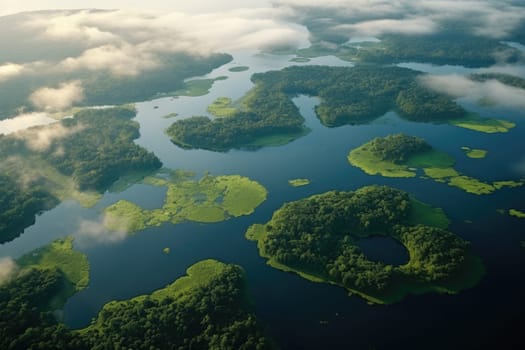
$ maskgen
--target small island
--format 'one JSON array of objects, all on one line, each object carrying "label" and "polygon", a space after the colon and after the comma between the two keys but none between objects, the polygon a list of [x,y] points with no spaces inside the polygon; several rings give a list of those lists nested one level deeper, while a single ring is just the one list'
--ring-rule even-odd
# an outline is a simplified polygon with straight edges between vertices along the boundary
[{"label": "small island", "polygon": [[488,152],[486,150],[480,149],[473,149],[465,146],[460,148],[463,150],[467,157],[474,159],[481,159],[485,158]]},{"label": "small island", "polygon": [[249,70],[249,67],[247,66],[234,66],[236,67],[232,67],[228,69],[228,71],[233,72],[243,72]]},{"label": "small island", "polygon": [[375,138],[351,151],[347,157],[350,164],[359,168],[369,175],[379,175],[389,177],[409,178],[418,176],[427,178],[459,188],[469,193],[479,195],[492,193],[504,187],[519,187],[525,184],[523,180],[496,181],[491,183],[484,182],[472,177],[466,176],[455,170],[453,166],[455,162],[453,158],[447,154],[436,150],[422,138],[400,134]]},{"label": "small island", "polygon": [[525,212],[515,209],[509,209],[508,212],[509,215],[519,219],[525,219]]},{"label": "small island", "polygon": [[[187,274],[166,287],[149,294],[122,301],[112,301],[106,304],[87,328],[71,331],[51,314],[49,306],[55,298],[61,299],[60,295],[69,278],[85,280],[80,271],[84,271],[87,261],[71,254],[68,239],[23,258],[21,264],[28,264],[10,281],[0,284],[0,305],[2,309],[0,347],[4,349],[80,349],[113,348],[117,343],[125,348],[144,349],[156,348],[213,349],[274,349],[274,344],[265,334],[261,325],[251,310],[248,301],[246,280],[243,269],[236,265],[229,265],[213,260],[201,261],[188,268]],[[66,266],[70,258],[74,258],[70,267]]]},{"label": "small island", "polygon": [[516,126],[516,124],[512,122],[504,120],[498,119],[487,119],[481,118],[475,114],[469,114],[463,118],[453,119],[448,122],[455,126],[475,131],[480,132],[491,134],[496,133],[504,133],[508,132]]},{"label": "small island", "polygon": [[219,97],[207,107],[207,111],[214,116],[219,118],[224,117],[231,117],[236,114],[237,109],[232,104],[232,99],[227,97]]},{"label": "small island", "polygon": [[293,187],[300,187],[305,186],[310,184],[310,180],[305,178],[296,178],[298,179],[294,179],[288,180],[289,185]]},{"label": "small island", "polygon": [[225,76],[221,76],[213,79],[197,79],[184,82],[184,86],[180,89],[179,89],[172,93],[167,93],[161,96],[159,95],[155,97],[174,96],[180,96],[197,97],[207,95],[209,91],[213,85],[216,81],[226,80],[228,78]]},{"label": "small island", "polygon": [[311,61],[311,59],[306,57],[297,57],[290,59],[290,62],[301,63],[306,63]]},{"label": "small island", "polygon": [[[315,282],[328,283],[343,287],[372,303],[389,304],[399,301],[409,294],[419,294],[433,292],[453,294],[477,284],[484,272],[481,260],[471,254],[468,243],[456,235],[446,230],[449,221],[441,209],[431,207],[412,198],[406,192],[383,186],[369,186],[350,192],[332,191],[285,204],[273,214],[272,219],[264,225],[256,224],[250,227],[246,233],[247,239],[256,241],[261,256],[267,259],[270,266],[285,271],[296,273],[302,277]],[[394,266],[369,260],[357,245],[359,240],[374,236],[390,237],[404,246],[408,251],[410,258],[406,265]]]},{"label": "small island", "polygon": [[267,190],[257,182],[238,175],[218,176],[207,175],[196,181],[191,173],[175,172],[154,176],[146,177],[142,183],[157,186],[167,187],[166,199],[162,208],[148,210],[126,200],[121,200],[103,210],[105,216],[104,223],[107,228],[111,230],[131,233],[168,222],[175,224],[187,221],[206,223],[220,222],[232,217],[237,217],[251,214],[267,198]]}]

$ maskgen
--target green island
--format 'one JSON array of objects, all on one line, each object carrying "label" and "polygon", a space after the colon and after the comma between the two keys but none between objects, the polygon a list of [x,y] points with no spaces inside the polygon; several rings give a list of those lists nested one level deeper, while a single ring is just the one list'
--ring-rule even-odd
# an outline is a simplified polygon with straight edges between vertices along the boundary
[{"label": "green island", "polygon": [[465,147],[461,147],[461,148],[465,153],[467,157],[475,159],[481,159],[485,158],[488,152],[488,151],[481,149],[473,149],[469,147],[463,146]]},{"label": "green island", "polygon": [[237,108],[232,105],[232,99],[227,97],[219,97],[207,107],[207,111],[211,114],[216,117],[230,117],[236,114]]},{"label": "green island", "polygon": [[469,129],[474,131],[492,134],[493,133],[505,133],[513,129],[516,125],[514,122],[498,119],[481,118],[475,114],[468,114],[466,117],[455,119],[449,121],[450,124],[459,127]]},{"label": "green island", "polygon": [[162,118],[167,119],[174,118],[179,116],[179,114],[175,112],[171,113],[170,113],[162,117]]},{"label": "green island", "polygon": [[249,67],[247,66],[234,66],[236,67],[229,68],[228,71],[233,72],[243,72],[249,70]]},{"label": "green island", "polygon": [[85,206],[93,206],[105,191],[121,177],[137,173],[150,173],[161,167],[162,163],[155,155],[134,143],[135,139],[139,137],[139,124],[131,120],[137,112],[130,106],[102,109],[88,109],[77,112],[73,118],[64,119],[54,124],[32,128],[9,135],[0,135],[0,243],[14,239],[35,222],[35,216],[42,211],[51,209],[64,200],[73,199]]},{"label": "green island", "polygon": [[519,187],[525,184],[523,180],[516,181],[512,180],[504,181],[497,181],[490,183],[483,182],[475,178],[463,175],[453,168],[455,162],[453,158],[447,154],[436,150],[422,138],[400,134],[375,138],[351,151],[347,157],[350,164],[359,168],[369,175],[379,175],[389,177],[409,178],[418,176],[423,171],[423,178],[430,178],[437,182],[446,183],[451,186],[457,187],[469,193],[480,195],[489,194],[506,187]]},{"label": "green island", "polygon": [[311,59],[304,57],[297,57],[290,59],[290,62],[302,63],[306,63],[311,61]]},{"label": "green island", "polygon": [[509,215],[515,217],[519,219],[525,219],[525,212],[515,209],[509,209],[508,212]]},{"label": "green island", "polygon": [[198,79],[192,80],[185,82],[183,87],[171,93],[166,93],[162,96],[183,96],[194,97],[203,96],[209,93],[209,91],[213,85],[217,81],[225,80],[228,78],[225,76],[221,76],[213,79]]},{"label": "green island", "polygon": [[187,221],[206,223],[220,222],[232,217],[237,217],[251,214],[267,198],[267,190],[260,184],[247,178],[238,175],[220,176],[212,176],[207,174],[199,180],[192,179],[192,174],[173,172],[166,177],[161,175],[146,177],[142,182],[150,185],[167,187],[167,194],[162,208],[150,210],[144,209],[135,204],[122,199],[104,210],[105,218],[104,222],[107,228],[114,231],[133,232],[140,231],[153,226],[159,226],[167,222],[175,224]]},{"label": "green island", "polygon": [[[332,191],[285,204],[273,214],[272,219],[264,225],[258,224],[252,225],[246,233],[247,239],[256,241],[260,255],[268,260],[268,265],[281,270],[295,273],[313,282],[328,283],[340,286],[372,303],[389,304],[399,301],[409,294],[421,294],[431,292],[454,294],[464,289],[473,287],[483,275],[484,269],[480,259],[471,254],[468,243],[456,235],[447,231],[449,220],[441,209],[431,207],[410,197],[406,192],[384,186],[367,186],[352,192]],[[376,236],[390,237],[404,246],[411,257],[405,265],[395,266],[369,260],[357,245],[359,240]]]},{"label": "green island", "polygon": [[310,180],[305,178],[296,178],[298,179],[294,179],[288,180],[289,185],[293,187],[300,187],[305,186],[310,184]]},{"label": "green island", "polygon": [[187,270],[187,274],[166,287],[149,294],[122,301],[113,301],[106,304],[88,327],[78,330],[71,330],[57,320],[47,308],[48,301],[62,288],[64,274],[58,269],[36,269],[22,270],[17,276],[6,283],[0,285],[0,305],[2,309],[0,320],[0,348],[5,349],[56,348],[63,349],[95,349],[114,348],[116,343],[123,348],[144,349],[174,348],[179,349],[274,349],[274,343],[266,336],[260,323],[252,312],[248,300],[244,270],[236,265],[229,265],[213,260],[206,260],[196,263]]},{"label": "green island", "polygon": [[272,71],[254,74],[251,79],[255,85],[233,108],[230,100],[223,98],[217,100],[209,108],[210,113],[229,117],[212,119],[201,116],[196,116],[174,122],[166,131],[173,143],[183,148],[196,148],[217,151],[227,151],[231,149],[252,148],[284,144],[304,135],[308,132],[305,121],[292,101],[293,97],[303,94],[320,97],[321,102],[316,108],[316,113],[322,124],[329,127],[335,127],[347,124],[361,124],[370,122],[391,110],[395,110],[403,118],[418,122],[449,123],[453,125],[484,132],[500,132],[507,131],[516,125],[507,121],[481,118],[477,114],[469,113],[446,95],[434,92],[419,83],[420,72],[393,66],[360,65],[355,67],[303,66],[291,66],[279,71]]}]

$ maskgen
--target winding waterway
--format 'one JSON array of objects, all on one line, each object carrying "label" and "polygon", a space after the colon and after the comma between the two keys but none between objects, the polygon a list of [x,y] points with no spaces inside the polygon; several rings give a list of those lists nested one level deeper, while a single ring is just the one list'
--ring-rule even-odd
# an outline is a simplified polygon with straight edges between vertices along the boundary
[{"label": "winding waterway", "polygon": [[[183,150],[173,145],[163,132],[176,118],[161,118],[176,111],[180,118],[207,114],[206,106],[222,95],[238,100],[252,85],[249,78],[253,73],[279,69],[290,65],[289,56],[255,55],[239,52],[231,63],[215,70],[204,78],[228,76],[227,80],[217,81],[208,95],[197,97],[166,98],[137,104],[141,135],[137,143],[154,152],[168,168],[192,170],[200,174],[208,170],[212,175],[239,174],[258,181],[269,190],[268,199],[251,215],[216,224],[167,224],[126,237],[116,236],[108,238],[103,230],[87,239],[80,232],[82,227],[100,225],[100,210],[120,199],[128,199],[150,209],[161,205],[165,192],[160,188],[137,184],[120,193],[107,193],[95,207],[86,209],[73,202],[66,202],[38,217],[35,225],[14,241],[0,246],[0,256],[16,257],[60,237],[75,233],[77,247],[88,255],[91,265],[90,286],[67,301],[64,312],[65,323],[74,328],[83,327],[95,316],[105,302],[115,299],[126,299],[164,286],[183,274],[187,266],[210,257],[245,267],[256,312],[268,327],[269,332],[284,349],[390,348],[410,344],[409,348],[431,348],[464,342],[472,348],[487,341],[492,335],[518,334],[517,327],[524,322],[525,306],[522,302],[525,286],[521,278],[525,265],[525,249],[519,245],[525,238],[525,222],[498,213],[496,209],[525,208],[525,188],[505,189],[487,196],[476,196],[446,185],[423,179],[394,179],[368,175],[349,165],[346,158],[349,151],[374,137],[400,132],[425,138],[432,146],[455,156],[459,172],[488,181],[520,178],[525,175],[525,158],[519,150],[525,149],[525,113],[498,106],[485,107],[460,101],[465,107],[486,117],[507,119],[517,123],[517,127],[506,134],[484,134],[447,125],[422,124],[405,121],[392,112],[367,125],[327,128],[321,125],[313,110],[319,99],[301,95],[294,99],[311,130],[308,135],[282,147],[271,147],[253,151],[238,150],[222,153],[199,150]],[[373,306],[337,287],[309,282],[297,276],[269,268],[258,254],[255,244],[244,239],[245,229],[252,223],[268,221],[274,211],[286,202],[330,190],[351,190],[371,184],[385,184],[405,190],[421,200],[444,209],[452,220],[451,230],[471,242],[474,252],[484,260],[488,273],[478,286],[454,296],[433,294],[413,297],[391,306]],[[462,146],[489,150],[488,157],[482,160],[466,158]],[[322,57],[304,64],[351,65],[332,57]],[[312,184],[302,187],[290,187],[288,179],[309,178]],[[439,73],[469,73],[460,67],[441,67]],[[245,65],[251,68],[244,72],[228,72],[229,67]],[[403,249],[392,259],[406,259]],[[377,241],[376,251],[381,251],[381,241]],[[170,254],[162,253],[165,247],[170,247]],[[421,71],[423,66],[406,66]]]}]

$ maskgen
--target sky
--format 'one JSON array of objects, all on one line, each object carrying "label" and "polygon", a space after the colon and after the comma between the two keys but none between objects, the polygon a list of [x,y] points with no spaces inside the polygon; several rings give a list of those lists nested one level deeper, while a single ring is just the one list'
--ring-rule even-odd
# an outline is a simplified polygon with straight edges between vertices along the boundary
[{"label": "sky", "polygon": [[82,9],[86,8],[113,9],[143,10],[178,11],[193,13],[211,12],[238,8],[269,7],[269,1],[263,0],[189,0],[150,0],[146,1],[142,0],[98,0],[82,1],[60,0],[0,0],[0,16],[26,11],[30,11],[52,9]]}]

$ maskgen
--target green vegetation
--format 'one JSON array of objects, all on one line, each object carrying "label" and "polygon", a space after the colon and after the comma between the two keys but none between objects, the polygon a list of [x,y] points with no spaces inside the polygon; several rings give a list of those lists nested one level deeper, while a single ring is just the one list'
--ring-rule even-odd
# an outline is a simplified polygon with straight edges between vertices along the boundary
[{"label": "green vegetation", "polygon": [[0,243],[15,238],[28,226],[34,223],[36,214],[53,207],[63,200],[74,199],[86,206],[92,206],[108,188],[121,177],[141,172],[147,173],[159,168],[162,164],[157,157],[133,142],[139,135],[139,124],[130,120],[136,113],[133,107],[125,106],[115,108],[83,110],[75,114],[74,118],[64,119],[57,123],[28,129],[15,134],[0,137]]},{"label": "green vegetation", "polygon": [[306,63],[312,61],[308,58],[304,57],[295,57],[290,60],[290,62],[302,63]]},{"label": "green vegetation", "polygon": [[175,172],[169,179],[160,176],[144,178],[143,182],[151,185],[167,187],[166,199],[162,208],[151,210],[146,210],[129,201],[121,200],[105,209],[105,225],[110,229],[115,231],[134,232],[153,226],[159,226],[166,222],[175,224],[185,221],[192,221],[206,223],[211,223],[223,221],[231,217],[237,217],[251,214],[266,199],[267,193],[266,189],[258,183],[247,178],[236,175],[214,177],[210,175],[206,175],[198,181],[191,178],[191,174],[187,175]]},{"label": "green vegetation", "polygon": [[79,252],[73,249],[73,237],[70,236],[62,240],[58,240],[51,243],[51,244],[35,250],[23,256],[16,261],[17,265],[22,269],[21,273],[25,273],[24,270],[36,269],[43,270],[58,270],[63,276],[67,283],[63,284],[63,289],[50,300],[49,306],[49,310],[59,309],[63,307],[68,298],[77,292],[87,287],[89,283],[89,263],[85,254]]},{"label": "green vegetation", "polygon": [[521,219],[525,219],[525,212],[520,211],[516,209],[509,209],[508,214],[511,216]]},{"label": "green vegetation", "polygon": [[179,114],[175,112],[174,112],[172,113],[171,113],[162,117],[162,118],[167,119],[174,118],[178,116]]},{"label": "green vegetation", "polygon": [[177,90],[172,93],[165,94],[165,96],[184,96],[195,97],[202,96],[208,94],[211,88],[216,81],[225,80],[228,78],[224,76],[223,76],[212,79],[198,79],[192,80],[185,82],[183,87],[181,89]]},{"label": "green vegetation", "polygon": [[473,149],[469,147],[461,147],[461,148],[469,158],[477,159],[481,159],[485,158],[488,152],[486,150],[478,149]]},{"label": "green vegetation", "polygon": [[164,249],[163,247],[163,253],[168,254],[170,254],[171,250],[169,247],[165,247]]},{"label": "green vegetation", "polygon": [[489,133],[505,133],[509,131],[517,125],[515,123],[503,120],[495,119],[488,119],[480,118],[475,115],[469,114],[468,116],[463,118],[451,120],[449,121],[452,125],[476,131],[480,132]]},{"label": "green vegetation", "polygon": [[486,183],[474,178],[463,175],[453,168],[454,159],[447,154],[435,150],[421,138],[401,134],[397,134],[374,139],[351,151],[347,157],[350,164],[359,168],[369,175],[379,174],[386,177],[416,177],[422,170],[425,176],[437,182],[446,183],[451,186],[457,187],[469,193],[481,195],[488,194],[505,187],[518,187],[523,185],[525,181],[496,181],[492,183]]},{"label": "green vegetation", "polygon": [[348,157],[349,162],[354,166],[358,167],[368,174],[373,175],[379,174],[386,177],[414,177],[418,174],[416,167],[426,167],[439,166],[448,167],[454,165],[454,160],[449,156],[443,153],[435,151],[423,139],[402,134],[396,134],[380,138],[376,138],[351,151]]},{"label": "green vegetation", "polygon": [[[0,83],[0,119],[4,119],[17,114],[21,110],[28,112],[35,110],[28,98],[35,90],[47,86],[55,88],[65,81],[81,81],[84,93],[84,98],[82,102],[78,102],[75,107],[114,105],[136,102],[167,96],[173,96],[173,91],[187,91],[194,93],[207,91],[205,83],[201,90],[193,86],[192,82],[189,87],[183,80],[191,77],[203,75],[218,67],[231,61],[232,57],[226,54],[214,54],[207,56],[195,56],[183,53],[161,55],[158,67],[143,71],[136,75],[113,75],[104,70],[99,71],[83,70],[68,71],[60,70],[53,72],[48,70],[18,77]],[[29,59],[39,61],[40,57]],[[58,52],[65,52],[61,48]],[[43,52],[39,50],[39,55]]]},{"label": "green vegetation", "polygon": [[230,117],[236,114],[237,108],[233,107],[232,103],[232,99],[227,97],[218,97],[212,104],[207,107],[207,111],[211,114],[216,117]]},{"label": "green vegetation", "polygon": [[69,282],[73,285],[77,291],[86,288],[89,282],[89,264],[87,258],[84,254],[73,249],[73,237],[71,236],[64,239],[57,240],[46,246],[33,251],[23,256],[17,260],[17,264],[22,268],[57,269],[61,271]]},{"label": "green vegetation", "polygon": [[[499,63],[498,58],[508,63],[519,62],[521,55],[519,51],[500,42],[500,40],[465,34],[459,34],[469,32],[463,28],[450,28],[449,31],[428,35],[385,34],[379,37],[380,41],[376,42],[366,42],[346,43],[347,37],[335,34],[332,30],[324,31],[319,20],[314,23],[305,23],[313,36],[311,47],[292,51],[275,51],[279,54],[295,54],[300,57],[311,58],[333,55],[347,61],[357,61],[365,63],[374,63],[387,64],[407,62],[415,62],[430,63],[440,65],[462,65],[468,67],[486,67]],[[327,21],[332,26],[334,21]]]},{"label": "green vegetation", "polygon": [[[286,204],[276,211],[270,221],[264,225],[253,225],[247,230],[246,237],[257,242],[260,255],[268,259],[268,264],[275,268],[296,273],[314,282],[325,282],[341,286],[373,303],[387,304],[399,301],[408,294],[419,294],[428,292],[455,293],[475,285],[484,273],[480,260],[469,253],[469,243],[447,231],[448,221],[442,210],[434,208],[410,198],[407,193],[387,187],[369,186],[353,192],[329,192]],[[403,266],[394,266],[368,260],[356,244],[361,239],[373,236],[388,236],[400,242],[409,252],[410,260]]]},{"label": "green vegetation", "polygon": [[305,186],[310,184],[310,180],[305,178],[299,178],[295,179],[292,179],[288,181],[289,184],[294,187],[300,187]]},{"label": "green vegetation", "polygon": [[91,325],[79,331],[71,331],[57,321],[42,305],[60,289],[64,277],[58,269],[31,269],[4,285],[0,285],[0,304],[2,311],[0,318],[0,348],[5,349],[99,349],[114,348],[118,343],[122,348],[145,349],[267,349],[275,347],[264,334],[259,323],[249,309],[244,272],[239,266],[224,264],[210,259],[195,264],[186,271],[188,275],[180,278],[170,285],[153,293],[124,301],[113,301],[106,304]]},{"label": "green vegetation", "polygon": [[249,70],[249,67],[245,66],[238,66],[234,67],[227,69],[231,72],[241,72]]},{"label": "green vegetation", "polygon": [[324,125],[333,127],[345,124],[358,124],[368,122],[383,115],[390,110],[397,110],[404,118],[422,122],[445,122],[465,117],[468,113],[447,96],[433,92],[418,83],[419,73],[409,69],[394,67],[363,66],[354,67],[294,66],[280,70],[255,74],[251,77],[256,86],[242,98],[236,110],[231,109],[230,101],[221,99],[212,105],[210,112],[219,109],[219,116],[226,107],[228,118],[217,118],[213,120],[200,116],[177,121],[167,129],[167,133],[175,144],[184,148],[199,148],[217,151],[227,151],[233,148],[256,148],[274,144],[276,137],[279,144],[292,140],[305,134],[304,120],[291,98],[299,94],[303,94],[321,97],[321,104],[315,108],[317,115]]},{"label": "green vegetation", "polygon": [[498,73],[484,73],[480,74],[473,74],[469,77],[474,80],[479,81],[497,80],[503,84],[523,89],[525,89],[525,79],[515,76],[506,74]]}]

